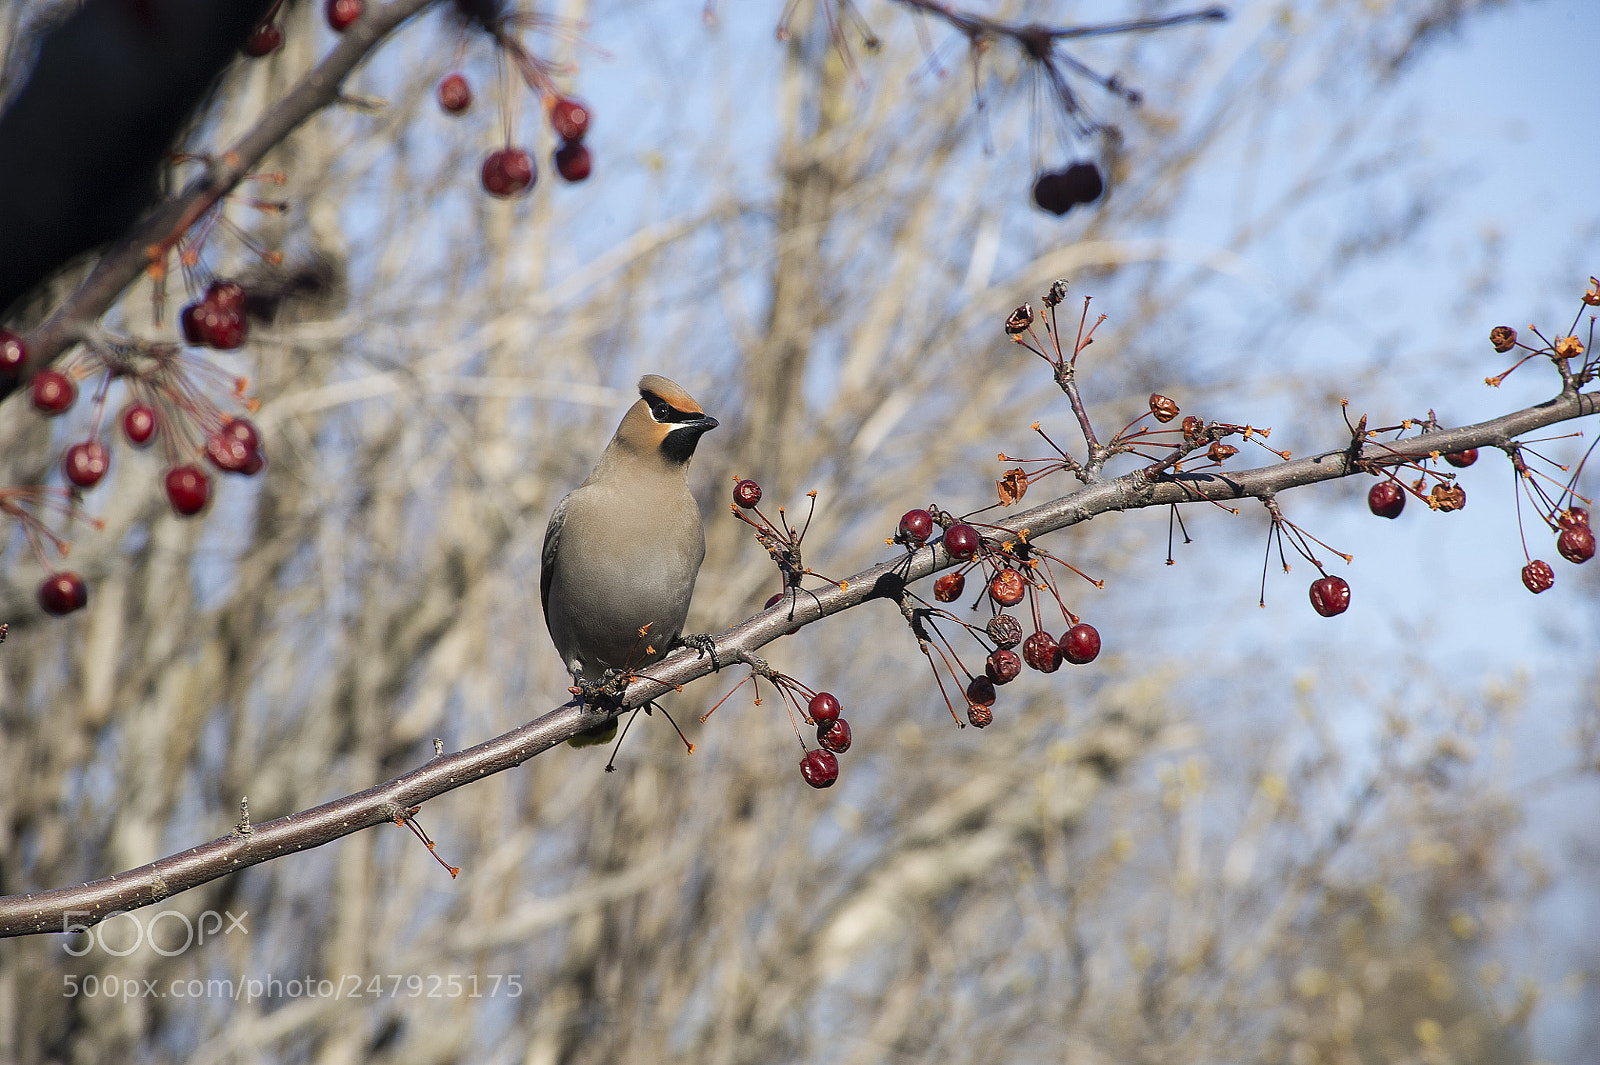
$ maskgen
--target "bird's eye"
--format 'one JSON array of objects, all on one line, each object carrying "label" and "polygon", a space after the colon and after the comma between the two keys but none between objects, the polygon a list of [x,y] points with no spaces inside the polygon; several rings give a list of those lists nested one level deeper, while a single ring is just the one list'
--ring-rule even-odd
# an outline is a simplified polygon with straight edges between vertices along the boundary
[{"label": "bird's eye", "polygon": [[670,407],[663,401],[657,399],[650,402],[650,406],[653,418],[658,422],[665,422],[669,420],[672,412]]}]

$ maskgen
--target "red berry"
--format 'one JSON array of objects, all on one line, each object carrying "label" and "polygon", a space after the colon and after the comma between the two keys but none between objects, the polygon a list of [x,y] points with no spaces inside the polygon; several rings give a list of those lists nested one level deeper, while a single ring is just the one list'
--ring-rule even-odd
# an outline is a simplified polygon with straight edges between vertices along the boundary
[{"label": "red berry", "polygon": [[281,46],[283,38],[281,30],[272,21],[263,21],[254,28],[243,46],[243,51],[248,57],[257,58],[266,56]]},{"label": "red berry", "polygon": [[801,772],[807,784],[816,789],[831,787],[837,780],[839,770],[837,757],[830,751],[818,749],[808,751],[800,763]]},{"label": "red berry", "polygon": [[130,443],[137,447],[147,446],[153,438],[157,429],[157,416],[155,410],[141,403],[134,403],[123,412],[121,422],[124,433]]},{"label": "red berry", "polygon": [[1405,503],[1405,491],[1394,481],[1381,481],[1373,486],[1368,493],[1368,507],[1374,515],[1392,519],[1396,518],[1402,513]]},{"label": "red berry", "polygon": [[439,105],[446,113],[454,115],[463,113],[469,108],[473,100],[473,93],[470,85],[464,75],[458,72],[453,72],[446,75],[439,83],[436,89],[436,97]]},{"label": "red berry", "polygon": [[985,676],[996,685],[1002,685],[1011,682],[1021,673],[1022,662],[1016,653],[1008,649],[1002,648],[991,653],[986,660]]},{"label": "red berry", "polygon": [[1553,571],[1549,564],[1541,560],[1535,560],[1528,563],[1521,571],[1521,580],[1531,593],[1540,594],[1553,586],[1554,580]]},{"label": "red berry", "polygon": [[762,495],[762,489],[754,480],[742,479],[736,485],[733,493],[734,503],[743,509],[749,509],[758,505]]},{"label": "red berry", "polygon": [[186,343],[192,346],[198,346],[206,343],[205,329],[203,324],[204,308],[201,302],[197,301],[186,305],[182,308],[179,318],[181,331]]},{"label": "red berry", "polygon": [[926,542],[932,533],[934,522],[929,512],[920,508],[907,511],[900,520],[897,539],[909,543],[919,545]]},{"label": "red berry", "polygon": [[1059,645],[1061,654],[1065,660],[1074,664],[1085,664],[1094,660],[1100,652],[1102,644],[1100,635],[1094,627],[1086,623],[1078,623],[1064,633]]},{"label": "red berry", "polygon": [[1028,637],[1023,643],[1023,659],[1029,667],[1041,672],[1050,673],[1059,669],[1061,659],[1057,643],[1047,632],[1037,631]]},{"label": "red berry", "polygon": [[76,399],[76,385],[67,375],[55,370],[43,370],[34,376],[31,387],[31,399],[34,407],[48,416],[58,415],[71,407]]},{"label": "red berry", "polygon": [[9,330],[0,329],[0,373],[16,373],[25,361],[27,353],[25,344],[21,336]]},{"label": "red berry", "polygon": [[531,155],[519,148],[508,147],[494,151],[484,161],[481,172],[481,179],[484,189],[497,197],[508,198],[526,191],[536,180],[536,171]]},{"label": "red berry", "polygon": [[1563,528],[1567,528],[1575,526],[1590,527],[1590,515],[1588,510],[1580,506],[1571,506],[1558,517],[1558,525]]},{"label": "red berry", "polygon": [[92,488],[103,478],[109,466],[110,454],[105,445],[95,439],[73,445],[66,450],[63,461],[64,475],[74,484],[83,488]]},{"label": "red berry", "polygon": [[999,605],[1009,607],[1018,603],[1025,597],[1026,581],[1022,574],[1015,569],[1007,567],[999,571],[989,584],[989,596]]},{"label": "red berry", "polygon": [[1312,582],[1309,593],[1312,605],[1318,614],[1325,617],[1331,617],[1343,613],[1348,607],[1350,599],[1350,589],[1348,584],[1343,578],[1329,575]]},{"label": "red berry", "polygon": [[209,301],[202,301],[198,318],[200,335],[204,343],[218,350],[234,350],[243,343],[247,330],[247,322],[241,306],[213,303]]},{"label": "red berry", "polygon": [[87,602],[87,588],[82,578],[74,572],[60,572],[49,575],[38,589],[37,598],[42,609],[51,615],[62,616],[83,608]]},{"label": "red berry", "polygon": [[229,310],[243,310],[246,300],[246,293],[242,285],[232,280],[219,278],[214,280],[209,284],[202,301],[214,307]]},{"label": "red berry", "polygon": [[829,751],[838,754],[846,753],[851,745],[852,736],[850,726],[845,719],[839,718],[827,724],[819,724],[817,730],[817,742]]},{"label": "red berry", "polygon": [[327,0],[325,11],[328,23],[335,31],[342,32],[362,16],[364,9],[364,0]]},{"label": "red berry", "polygon": [[821,725],[839,719],[841,712],[841,706],[836,697],[826,692],[821,692],[814,695],[809,702],[808,709],[808,714],[815,724]]},{"label": "red berry", "polygon": [[550,122],[555,133],[565,141],[574,142],[582,140],[588,129],[590,118],[590,112],[586,105],[574,98],[565,97],[556,99],[550,110]]},{"label": "red berry", "polygon": [[218,468],[224,471],[242,473],[254,452],[238,440],[230,436],[223,430],[208,434],[206,441],[206,453],[209,460]]},{"label": "red berry", "polygon": [[252,452],[249,459],[239,472],[245,476],[253,476],[261,472],[266,466],[266,458],[263,450],[259,448]]},{"label": "red berry", "polygon": [[943,575],[936,580],[934,590],[936,599],[941,602],[948,603],[953,602],[960,598],[964,590],[965,580],[964,575],[958,572],[951,572]]},{"label": "red berry", "polygon": [[946,550],[951,557],[959,561],[970,560],[976,553],[980,543],[980,536],[971,526],[964,523],[957,523],[945,531],[943,541]]},{"label": "red berry", "polygon": [[210,482],[205,473],[194,465],[184,465],[168,470],[165,479],[165,490],[171,504],[177,513],[184,516],[190,516],[198,513],[206,506],[210,495]]},{"label": "red berry", "polygon": [[259,432],[251,421],[242,417],[229,419],[224,425],[221,432],[230,438],[237,441],[253,452],[259,450],[261,444]]},{"label": "red berry", "polygon": [[1444,454],[1444,460],[1453,467],[1464,468],[1471,466],[1478,459],[1478,449],[1471,448],[1460,451]]},{"label": "red berry", "polygon": [[996,699],[997,695],[994,682],[984,675],[973,677],[966,689],[966,696],[970,704],[981,706],[992,706]]},{"label": "red berry", "polygon": [[1019,622],[1012,615],[1001,613],[991,618],[986,627],[987,634],[997,647],[1007,649],[1014,647],[1022,641],[1023,631]]},{"label": "red berry", "polygon": [[1558,552],[1571,563],[1581,564],[1594,556],[1596,549],[1596,537],[1589,527],[1580,525],[1573,525],[1562,530],[1557,539]]},{"label": "red berry", "polygon": [[554,164],[557,171],[564,180],[574,183],[584,181],[590,176],[592,169],[592,157],[586,146],[576,141],[568,141],[559,146],[554,154]]}]

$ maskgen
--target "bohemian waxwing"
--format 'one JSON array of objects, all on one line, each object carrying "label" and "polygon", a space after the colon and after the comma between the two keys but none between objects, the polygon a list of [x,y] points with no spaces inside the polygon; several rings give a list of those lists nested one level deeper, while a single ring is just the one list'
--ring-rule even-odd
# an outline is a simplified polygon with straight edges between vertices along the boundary
[{"label": "bohemian waxwing", "polygon": [[687,483],[687,467],[702,434],[718,425],[683,388],[662,376],[646,375],[638,382],[641,399],[629,409],[589,478],[559,502],[549,521],[542,552],[541,594],[548,631],[569,672],[582,683],[599,685],[608,669],[627,670],[663,657],[678,644],[705,549],[702,519]]}]

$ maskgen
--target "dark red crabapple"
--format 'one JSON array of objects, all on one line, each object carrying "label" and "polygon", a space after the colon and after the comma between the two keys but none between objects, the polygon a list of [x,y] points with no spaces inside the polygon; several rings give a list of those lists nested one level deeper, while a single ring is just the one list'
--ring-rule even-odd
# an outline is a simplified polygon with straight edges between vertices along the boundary
[{"label": "dark red crabapple", "polygon": [[253,452],[240,441],[220,430],[208,434],[206,441],[206,455],[213,465],[226,472],[242,472],[248,464]]},{"label": "dark red crabapple", "polygon": [[935,597],[938,601],[946,603],[953,602],[960,598],[964,591],[965,579],[963,574],[956,572],[941,575],[935,582]]},{"label": "dark red crabapple", "polygon": [[103,478],[109,466],[110,454],[105,445],[97,440],[90,440],[69,446],[63,456],[63,472],[69,481],[81,488],[92,488]]},{"label": "dark red crabapple", "polygon": [[837,757],[830,751],[818,749],[807,752],[800,763],[801,772],[807,784],[817,790],[832,786],[837,780],[839,770]]},{"label": "dark red crabapple", "polygon": [[69,376],[54,370],[43,370],[33,377],[31,388],[31,401],[35,409],[48,416],[57,416],[73,406],[77,393],[76,386]]},{"label": "dark red crabapple", "polygon": [[1069,629],[1062,637],[1059,645],[1061,654],[1065,660],[1074,664],[1085,664],[1094,660],[1100,652],[1102,644],[1100,634],[1093,626],[1080,622]]},{"label": "dark red crabapple", "polygon": [[65,571],[49,575],[38,589],[37,598],[42,609],[51,615],[62,616],[83,608],[87,602],[87,588],[82,578],[74,572]]},{"label": "dark red crabapple", "polygon": [[1341,577],[1329,575],[1312,582],[1309,592],[1311,603],[1318,614],[1325,617],[1331,617],[1343,613],[1348,607],[1350,599],[1350,589],[1348,583]]},{"label": "dark red crabapple", "polygon": [[580,142],[568,141],[559,146],[554,153],[553,162],[558,174],[565,180],[572,183],[582,182],[588,178],[592,171],[592,157],[587,147]]},{"label": "dark red crabapple", "polygon": [[590,121],[591,113],[585,104],[573,98],[563,97],[557,99],[551,107],[550,120],[552,128],[564,141],[573,142],[581,141],[586,134]]},{"label": "dark red crabapple", "polygon": [[820,692],[814,695],[809,702],[808,709],[808,714],[815,724],[820,725],[838,720],[841,713],[841,707],[837,698],[830,693]]},{"label": "dark red crabapple", "polygon": [[210,482],[205,473],[194,465],[184,465],[170,469],[165,476],[165,491],[174,510],[180,515],[191,516],[200,512],[206,505],[210,496]]},{"label": "dark red crabapple", "polygon": [[852,736],[850,727],[847,721],[841,717],[827,724],[819,724],[817,728],[817,741],[824,748],[836,754],[846,753],[851,745]]},{"label": "dark red crabapple", "polygon": [[1402,512],[1405,504],[1405,493],[1402,487],[1393,481],[1382,481],[1372,486],[1368,494],[1368,507],[1374,515],[1391,519],[1397,518]]},{"label": "dark red crabapple", "polygon": [[1023,659],[1029,667],[1044,673],[1051,673],[1059,669],[1061,659],[1057,643],[1047,632],[1037,631],[1028,637],[1023,644]]},{"label": "dark red crabapple", "polygon": [[242,285],[234,280],[219,278],[212,281],[208,286],[202,301],[214,307],[229,310],[243,310],[247,295]]},{"label": "dark red crabapple", "polygon": [[971,526],[964,523],[953,524],[944,534],[943,541],[946,550],[951,557],[959,561],[969,560],[975,555],[981,542],[978,533]]},{"label": "dark red crabapple", "polygon": [[25,361],[27,353],[25,344],[21,336],[9,330],[0,329],[0,373],[15,373]]},{"label": "dark red crabapple", "polygon": [[252,58],[261,58],[271,53],[281,46],[283,38],[281,29],[269,20],[258,24],[247,38],[242,50],[244,54]]},{"label": "dark red crabapple", "polygon": [[929,512],[920,508],[908,511],[901,517],[898,529],[898,539],[913,544],[924,544],[932,533],[934,522]]},{"label": "dark red crabapple", "polygon": [[201,301],[197,301],[186,305],[181,310],[179,316],[180,329],[185,343],[191,346],[198,346],[206,343],[204,329],[202,324],[203,308]]},{"label": "dark red crabapple", "polygon": [[1024,598],[1027,582],[1021,573],[1015,569],[1008,567],[1000,570],[989,583],[989,596],[998,604],[1005,607],[1016,605]]},{"label": "dark red crabapple", "polygon": [[981,706],[992,706],[996,699],[997,695],[994,682],[984,674],[972,678],[966,689],[966,696],[970,704]]},{"label": "dark red crabapple", "polygon": [[1000,648],[991,653],[987,658],[985,668],[985,676],[996,685],[1002,685],[1011,682],[1021,673],[1022,662],[1016,653],[1008,649]]},{"label": "dark red crabapple", "polygon": [[757,482],[747,479],[743,479],[736,484],[733,494],[734,503],[742,509],[749,509],[758,505],[762,497],[762,490]]},{"label": "dark red crabapple", "polygon": [[157,416],[155,410],[143,403],[135,403],[126,408],[121,417],[123,432],[130,443],[137,447],[148,446],[157,431]]},{"label": "dark red crabapple", "polygon": [[436,99],[442,110],[449,114],[456,115],[465,112],[470,106],[473,100],[473,92],[465,76],[458,72],[452,72],[443,77],[436,88]]},{"label": "dark red crabapple", "polygon": [[509,147],[492,152],[482,164],[481,177],[483,188],[491,194],[504,199],[524,192],[535,183],[537,175],[533,160],[527,152],[520,148]]},{"label": "dark red crabapple", "polygon": [[1580,506],[1572,506],[1560,514],[1557,520],[1559,526],[1564,529],[1575,526],[1590,527],[1590,514],[1588,510]]},{"label": "dark red crabapple", "polygon": [[1475,463],[1478,457],[1478,449],[1470,448],[1461,451],[1448,453],[1443,456],[1446,462],[1455,468],[1466,468]]},{"label": "dark red crabapple", "polygon": [[1553,586],[1554,580],[1553,571],[1549,564],[1541,560],[1532,560],[1521,570],[1521,580],[1531,593],[1540,594]]},{"label": "dark red crabapple", "polygon": [[364,9],[364,0],[327,0],[325,11],[327,21],[331,28],[341,33],[362,16]]},{"label": "dark red crabapple", "polygon": [[1097,166],[1089,162],[1079,162],[1060,170],[1040,172],[1036,180],[1033,193],[1035,203],[1043,209],[1058,216],[1063,215],[1077,204],[1092,202],[1100,197],[1104,190],[1103,178]]},{"label": "dark red crabapple", "polygon": [[1016,618],[1008,614],[1000,613],[991,618],[986,627],[987,634],[998,648],[1006,649],[1013,648],[1023,640],[1023,630]]},{"label": "dark red crabapple", "polygon": [[1573,525],[1562,530],[1557,539],[1558,552],[1567,560],[1575,564],[1582,564],[1594,556],[1596,549],[1596,538],[1589,526]]}]

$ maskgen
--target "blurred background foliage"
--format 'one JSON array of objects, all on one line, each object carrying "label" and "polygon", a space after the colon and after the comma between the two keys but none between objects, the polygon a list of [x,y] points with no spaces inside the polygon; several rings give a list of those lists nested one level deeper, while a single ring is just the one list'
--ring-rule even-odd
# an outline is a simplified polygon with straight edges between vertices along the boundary
[{"label": "blurred background foliage", "polygon": [[[120,446],[71,555],[92,588],[89,609],[64,621],[37,616],[38,566],[13,534],[1,576],[0,889],[9,894],[101,877],[228,831],[245,794],[258,821],[353,791],[533,718],[567,697],[534,597],[542,532],[554,502],[586,475],[643,371],[674,376],[723,422],[694,462],[709,542],[690,628],[711,631],[751,615],[779,585],[768,561],[726,510],[733,475],[752,476],[792,512],[818,490],[806,561],[837,578],[882,557],[899,513],[932,500],[959,512],[991,503],[997,452],[1036,454],[1030,422],[1070,440],[1071,415],[1043,369],[1002,337],[1004,315],[1061,276],[1110,318],[1080,363],[1097,425],[1123,425],[1157,389],[1204,416],[1275,425],[1273,444],[1300,452],[1339,444],[1338,397],[1405,415],[1471,411],[1488,354],[1481,306],[1412,307],[1402,277],[1444,226],[1469,248],[1450,260],[1451,285],[1497,291],[1496,235],[1448,218],[1460,181],[1405,93],[1418,64],[1498,12],[1468,0],[1240,2],[1228,24],[1087,43],[1075,54],[1136,84],[1147,103],[1133,111],[1085,87],[1085,101],[1121,135],[1068,146],[1026,68],[997,48],[984,58],[976,104],[962,43],[883,2],[862,6],[883,47],[842,62],[809,0],[775,43],[776,7],[722,4],[708,26],[690,4],[568,2],[556,13],[590,28],[539,46],[581,68],[573,87],[594,106],[595,177],[576,187],[552,181],[549,133],[528,94],[502,96],[544,171],[532,197],[504,204],[480,194],[478,160],[501,140],[494,52],[478,37],[463,52],[480,100],[464,120],[439,114],[432,87],[456,62],[458,29],[434,10],[398,34],[349,85],[384,106],[328,111],[278,149],[289,214],[230,213],[287,264],[273,269],[224,236],[207,251],[210,268],[263,286],[294,273],[318,280],[222,365],[250,377],[271,462],[263,478],[227,482],[204,521],[176,519],[159,496],[157,458]],[[453,882],[402,829],[372,831],[208,885],[151,910],[248,912],[247,929],[165,957],[147,944],[122,957],[64,936],[0,942],[0,1061],[1067,1062],[1509,1063],[1581,1059],[1595,1043],[1594,821],[1548,813],[1595,807],[1595,574],[1562,568],[1545,630],[1528,623],[1511,559],[1454,527],[1511,524],[1505,495],[1457,516],[1408,513],[1393,527],[1365,516],[1363,482],[1285,500],[1296,519],[1358,554],[1349,616],[1308,622],[1302,577],[1269,574],[1267,612],[1255,607],[1262,515],[1189,508],[1193,544],[1165,568],[1166,514],[1081,526],[1049,545],[1107,586],[1069,585],[1069,603],[1107,638],[1099,662],[1005,687],[989,730],[956,730],[908,631],[883,603],[833,619],[769,648],[774,665],[841,696],[856,739],[833,791],[805,789],[777,700],[736,698],[695,726],[738,671],[697,684],[668,703],[697,746],[691,757],[661,721],[641,719],[618,756],[562,749],[428,804],[421,819],[462,877]],[[481,995],[273,996],[257,1001],[64,995],[65,976],[223,980],[474,975]],[[187,143],[226,144],[329,46],[319,4],[287,7],[283,50],[234,70]],[[12,398],[0,414],[0,484],[44,482],[88,414],[45,423]],[[1028,206],[1033,173],[1086,154],[1103,161],[1111,194],[1059,221]],[[1569,315],[1593,261],[1593,227],[1549,241],[1577,265],[1532,280],[1546,302],[1505,313]],[[1129,15],[1091,4],[997,5],[996,14],[1063,24]],[[1447,552],[1456,567],[1507,571],[1487,598],[1426,568]],[[142,286],[111,316],[116,329],[163,336]],[[1485,650],[1450,626],[1481,608],[1502,619]],[[1549,395],[1555,383],[1514,379],[1484,413]],[[1377,287],[1386,306],[1350,307],[1347,285]],[[100,933],[114,947],[133,938],[125,917]]]}]

